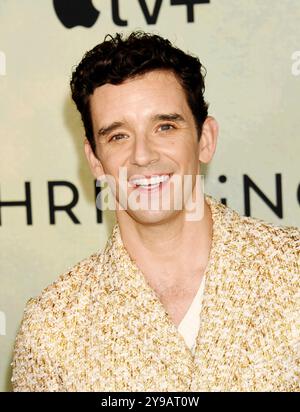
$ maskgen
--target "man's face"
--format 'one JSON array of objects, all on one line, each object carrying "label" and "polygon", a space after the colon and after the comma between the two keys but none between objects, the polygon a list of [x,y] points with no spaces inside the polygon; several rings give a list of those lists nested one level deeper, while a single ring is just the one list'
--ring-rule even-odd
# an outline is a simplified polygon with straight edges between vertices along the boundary
[{"label": "man's face", "polygon": [[[102,172],[113,177],[116,183],[116,199],[133,219],[144,224],[165,221],[184,211],[174,209],[174,197],[178,196],[170,188],[175,175],[179,175],[183,179],[183,175],[191,175],[195,177],[199,172],[199,157],[200,149],[195,122],[191,111],[187,103],[183,88],[171,71],[155,70],[118,85],[106,84],[96,89],[90,99],[91,114],[96,145],[96,152]],[[161,202],[158,210],[135,210],[130,207],[130,203],[124,206],[119,197],[119,167],[126,168],[127,174],[126,188],[128,196],[138,201],[147,199],[147,204],[150,205],[149,200],[157,204],[157,197],[162,203],[162,197],[171,195],[169,210],[164,210]],[[151,180],[152,186],[142,186],[150,180],[133,181],[134,177],[144,177],[148,179],[154,175],[164,175],[161,179],[168,179],[163,183]]]}]

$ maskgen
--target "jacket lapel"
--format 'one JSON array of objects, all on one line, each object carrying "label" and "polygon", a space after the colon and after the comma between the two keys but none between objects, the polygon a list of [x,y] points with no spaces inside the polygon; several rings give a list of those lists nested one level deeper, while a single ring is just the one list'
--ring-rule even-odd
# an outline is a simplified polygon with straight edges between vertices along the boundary
[{"label": "jacket lapel", "polygon": [[[185,391],[190,382],[193,366],[193,357],[183,338],[172,321],[155,292],[148,283],[143,274],[129,255],[122,242],[119,226],[115,225],[105,253],[109,255],[109,269],[107,279],[110,289],[115,297],[113,305],[114,309],[118,314],[118,323],[119,335],[124,337],[118,341],[118,362],[126,364],[130,372],[131,380],[128,384],[132,390],[146,388],[158,390],[179,391]],[[159,377],[163,376],[163,381]]]},{"label": "jacket lapel", "polygon": [[243,385],[241,381],[242,377],[238,370],[245,337],[250,324],[246,319],[251,317],[252,309],[254,302],[251,303],[248,296],[251,289],[255,285],[257,273],[249,268],[249,260],[245,259],[245,251],[250,249],[246,240],[240,232],[242,224],[240,215],[235,211],[210,198],[214,219],[214,243],[202,306],[200,328],[197,340],[195,355],[193,376],[190,387],[191,391],[225,391],[242,389]]}]

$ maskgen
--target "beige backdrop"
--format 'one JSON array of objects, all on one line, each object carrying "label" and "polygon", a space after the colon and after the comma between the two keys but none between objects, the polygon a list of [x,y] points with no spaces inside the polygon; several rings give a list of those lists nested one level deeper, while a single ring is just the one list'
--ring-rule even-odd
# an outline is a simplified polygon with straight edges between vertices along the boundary
[{"label": "beige backdrop", "polygon": [[[26,301],[37,294],[71,266],[98,249],[103,247],[114,222],[114,215],[105,213],[103,223],[97,223],[94,201],[94,183],[83,154],[83,130],[79,117],[69,97],[69,82],[72,66],[79,62],[84,52],[103,40],[104,34],[137,29],[144,29],[167,37],[178,46],[199,56],[208,70],[206,99],[210,102],[210,112],[220,123],[220,133],[218,147],[213,161],[206,170],[205,191],[218,198],[226,198],[229,206],[244,214],[243,174],[249,176],[272,202],[276,203],[275,175],[279,174],[282,180],[283,218],[277,217],[255,192],[251,191],[251,215],[279,224],[299,226],[300,219],[297,191],[299,184],[299,130],[300,126],[299,105],[300,81],[300,0],[211,0],[210,4],[199,4],[194,6],[194,22],[187,22],[187,6],[171,6],[171,0],[163,0],[157,23],[148,25],[137,0],[120,0],[120,16],[128,21],[128,26],[118,26],[112,21],[111,0],[93,0],[94,7],[101,12],[93,27],[65,28],[56,15],[52,1],[21,0],[2,0],[0,6],[0,127],[1,137],[0,190],[1,202],[25,200],[25,182],[30,182],[33,225],[27,225],[25,207],[1,207],[0,290],[0,390],[9,391],[10,367],[13,344]],[[49,224],[48,184],[52,181],[68,181],[75,185],[79,193],[78,204],[72,209],[81,223],[75,225],[65,213],[56,213],[56,225]],[[71,202],[72,194],[68,188],[56,187],[55,194],[56,204]],[[226,184],[219,181],[219,175],[227,176]],[[149,10],[153,8],[155,1],[148,0]]]}]

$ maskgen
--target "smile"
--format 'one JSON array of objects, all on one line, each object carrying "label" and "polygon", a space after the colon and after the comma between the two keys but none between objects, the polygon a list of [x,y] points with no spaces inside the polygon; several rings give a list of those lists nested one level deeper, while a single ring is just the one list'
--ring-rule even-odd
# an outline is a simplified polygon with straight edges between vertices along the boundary
[{"label": "smile", "polygon": [[131,178],[129,183],[132,188],[138,188],[139,191],[146,192],[154,191],[156,189],[162,188],[169,180],[172,174],[172,173],[169,174],[153,175],[149,177],[144,176],[144,177]]}]

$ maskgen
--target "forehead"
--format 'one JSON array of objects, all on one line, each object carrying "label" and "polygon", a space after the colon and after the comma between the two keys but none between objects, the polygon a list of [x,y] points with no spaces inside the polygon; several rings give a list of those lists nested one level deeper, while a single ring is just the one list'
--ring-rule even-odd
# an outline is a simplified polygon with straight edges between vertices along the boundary
[{"label": "forehead", "polygon": [[129,79],[118,85],[106,84],[95,89],[90,98],[90,103],[92,115],[103,117],[123,113],[127,113],[133,115],[133,113],[153,114],[154,110],[161,111],[162,109],[187,111],[188,107],[184,90],[173,72],[168,70],[154,70]]}]

